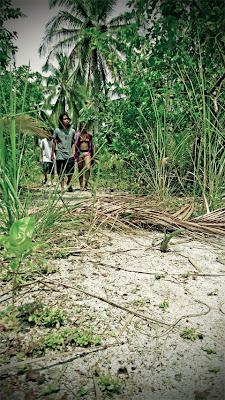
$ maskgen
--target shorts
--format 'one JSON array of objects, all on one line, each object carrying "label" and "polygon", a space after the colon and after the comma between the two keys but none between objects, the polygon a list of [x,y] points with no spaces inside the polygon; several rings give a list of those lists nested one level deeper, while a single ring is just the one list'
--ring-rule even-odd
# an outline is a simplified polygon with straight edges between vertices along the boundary
[{"label": "shorts", "polygon": [[73,158],[66,160],[56,160],[56,164],[57,174],[60,175],[73,175],[74,171],[75,163]]},{"label": "shorts", "polygon": [[88,151],[80,151],[79,155],[79,159],[81,157],[91,157],[91,153]]},{"label": "shorts", "polygon": [[86,151],[80,151],[78,159],[78,162],[82,161],[87,157],[91,157],[91,156],[90,152]]},{"label": "shorts", "polygon": [[49,174],[54,175],[54,166],[53,162],[43,162],[43,173],[45,174]]}]

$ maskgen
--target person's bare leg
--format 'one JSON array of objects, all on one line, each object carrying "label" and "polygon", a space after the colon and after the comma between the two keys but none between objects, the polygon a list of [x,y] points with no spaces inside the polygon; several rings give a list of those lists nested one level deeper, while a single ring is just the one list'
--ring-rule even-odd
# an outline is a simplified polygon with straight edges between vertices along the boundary
[{"label": "person's bare leg", "polygon": [[51,180],[51,184],[53,187],[54,181],[54,174],[51,174],[50,178]]},{"label": "person's bare leg", "polygon": [[90,176],[91,161],[91,157],[90,156],[86,156],[85,159],[85,170],[86,168],[85,177],[85,186],[83,187],[87,188],[88,187],[88,183]]},{"label": "person's bare leg", "polygon": [[79,178],[80,188],[82,191],[83,187],[83,179],[84,181],[83,176],[83,172],[82,174],[83,170],[82,172],[83,168],[83,161],[82,159],[78,161],[78,166]]}]

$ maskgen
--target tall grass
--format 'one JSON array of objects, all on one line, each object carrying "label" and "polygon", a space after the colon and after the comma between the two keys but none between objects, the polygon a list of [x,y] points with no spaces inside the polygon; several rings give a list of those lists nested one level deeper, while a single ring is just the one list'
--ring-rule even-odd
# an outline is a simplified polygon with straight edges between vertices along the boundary
[{"label": "tall grass", "polygon": [[225,137],[222,122],[212,111],[212,101],[207,94],[204,74],[200,58],[199,65],[199,71],[195,70],[191,78],[184,69],[177,68],[179,77],[183,82],[185,91],[182,95],[188,109],[189,118],[184,129],[180,121],[173,122],[173,127],[171,132],[171,114],[175,108],[173,102],[179,102],[181,97],[171,101],[170,110],[165,106],[163,114],[158,111],[157,98],[152,89],[150,93],[150,106],[153,111],[153,117],[150,121],[139,108],[140,118],[138,123],[139,129],[136,139],[138,143],[138,149],[135,154],[135,160],[140,179],[147,192],[157,194],[161,199],[174,193],[190,195],[197,199],[202,198],[208,211],[221,205],[224,190],[225,168],[225,153],[224,149]]},{"label": "tall grass", "polygon": [[[28,214],[28,209],[32,200],[32,193],[28,192],[25,197],[23,183],[27,174],[32,167],[33,158],[30,158],[33,153],[31,150],[33,134],[45,137],[49,134],[43,127],[42,124],[35,119],[29,116],[29,113],[25,113],[23,109],[24,107],[27,87],[26,83],[22,98],[22,109],[16,112],[16,105],[17,95],[12,78],[11,82],[10,99],[4,99],[5,110],[4,115],[0,115],[0,229],[2,233],[7,233],[14,222],[22,218]],[[41,223],[43,231],[45,222],[48,226],[50,220],[58,219],[49,215],[54,213],[55,209],[52,205],[56,203],[56,196],[55,198],[47,201],[47,210],[43,210],[44,216]],[[7,103],[9,108],[7,111]]]},{"label": "tall grass", "polygon": [[223,124],[219,117],[212,112],[212,101],[207,94],[204,74],[200,56],[199,65],[199,71],[195,73],[196,86],[194,86],[193,81],[185,72],[179,73],[182,79],[188,96],[192,119],[195,121],[193,129],[195,130],[195,141],[193,145],[192,157],[193,169],[193,182],[192,193],[194,197],[202,196],[207,210],[214,209],[221,203],[223,195],[223,190],[225,174],[225,153],[224,149],[225,138]]},{"label": "tall grass", "polygon": [[150,91],[150,98],[153,111],[153,117],[150,123],[140,108],[139,111],[142,122],[138,122],[139,130],[136,137],[139,150],[135,156],[135,160],[139,177],[139,181],[145,193],[153,193],[162,199],[172,194],[178,190],[178,186],[180,186],[181,171],[178,170],[177,165],[178,165],[177,161],[188,148],[188,135],[184,134],[180,135],[178,143],[175,143],[174,139],[171,134],[170,127],[170,117],[165,108],[163,115],[159,113],[156,96],[154,95],[153,91]]},{"label": "tall grass", "polygon": [[10,110],[9,114],[4,116],[8,123],[4,123],[3,116],[0,116],[0,193],[1,199],[0,206],[1,224],[0,228],[4,231],[8,231],[11,225],[18,219],[24,217],[25,209],[20,200],[20,190],[19,186],[20,184],[22,160],[24,152],[24,141],[19,140],[16,131],[16,126],[15,119],[16,115],[15,111],[16,107],[16,93],[11,89]]},{"label": "tall grass", "polygon": [[155,106],[154,98],[152,97],[153,104],[155,113],[155,130],[145,119],[143,113],[142,116],[145,121],[145,129],[140,123],[139,125],[142,135],[143,140],[144,139],[144,144],[140,142],[140,148],[143,153],[136,158],[136,162],[141,168],[141,174],[140,181],[143,187],[146,187],[147,191],[156,192],[161,198],[168,194],[169,188],[169,179],[167,164],[167,146],[168,136],[166,132],[166,128],[165,119],[163,122],[160,118],[158,114],[157,109]]}]

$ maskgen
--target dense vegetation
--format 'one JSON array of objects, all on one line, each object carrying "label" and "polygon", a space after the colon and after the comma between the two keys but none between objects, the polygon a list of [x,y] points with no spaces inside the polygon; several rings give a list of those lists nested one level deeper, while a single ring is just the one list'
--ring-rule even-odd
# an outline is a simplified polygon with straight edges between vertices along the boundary
[{"label": "dense vegetation", "polygon": [[[34,132],[35,122],[37,127],[36,134],[44,134],[38,130],[41,126],[47,133],[56,126],[58,113],[65,110],[72,114],[74,126],[81,120],[86,120],[95,137],[95,147],[101,149],[97,154],[98,162],[93,174],[98,173],[100,185],[164,197],[170,195],[182,196],[187,195],[204,200],[206,207],[212,210],[219,206],[224,195],[224,120],[224,99],[225,37],[224,24],[225,6],[222,0],[212,2],[208,0],[187,0],[179,4],[175,1],[134,0],[127,3],[128,11],[112,19],[111,14],[117,2],[112,0],[102,2],[50,0],[50,7],[59,6],[60,11],[47,25],[40,52],[48,57],[42,74],[31,72],[28,66],[10,68],[16,48],[13,39],[17,34],[8,31],[4,26],[5,20],[22,17],[22,10],[14,9],[9,1],[0,7],[4,12],[1,21],[1,79],[0,102],[1,124],[1,170],[4,174],[1,179],[1,191],[4,195],[6,210],[11,194],[6,191],[5,184],[7,179],[14,182],[14,201],[18,204],[19,189],[27,176],[26,169],[32,165],[37,171],[37,155],[34,150],[32,136],[26,134]],[[9,226],[15,218],[9,215]],[[43,76],[47,70],[48,77]],[[31,180],[36,179],[32,173]]]}]

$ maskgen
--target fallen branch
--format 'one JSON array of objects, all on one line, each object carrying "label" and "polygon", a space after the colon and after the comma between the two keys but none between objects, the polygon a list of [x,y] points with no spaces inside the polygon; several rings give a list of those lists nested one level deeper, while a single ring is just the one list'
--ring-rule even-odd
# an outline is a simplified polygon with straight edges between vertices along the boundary
[{"label": "fallen branch", "polygon": [[62,286],[68,289],[71,289],[76,290],[88,296],[95,298],[108,304],[112,306],[120,309],[137,317],[146,321],[147,321],[164,326],[164,325],[168,326],[169,324],[165,322],[157,320],[158,319],[151,318],[142,314],[140,314],[123,306],[113,302],[95,294],[88,292],[85,290],[77,286],[73,286],[63,283],[56,281],[44,281],[49,284],[54,284]]},{"label": "fallen branch", "polygon": [[92,377],[94,386],[95,394],[95,399],[98,400],[102,400],[102,394],[100,388],[99,388],[97,380],[95,376]]},{"label": "fallen branch", "polygon": [[[172,331],[179,322],[184,319],[191,318],[200,317],[204,315],[206,315],[210,312],[211,308],[210,306],[209,306],[205,303],[199,300],[194,300],[197,302],[201,304],[202,304],[207,307],[207,310],[204,312],[196,314],[190,314],[181,316],[177,321],[166,330],[159,335],[157,335],[157,337],[161,337],[167,334]],[[156,338],[155,336],[154,338]]]},{"label": "fallen branch", "polygon": [[[117,343],[119,342],[111,344],[100,346],[90,350],[85,350],[81,352],[78,352],[74,354],[74,351],[69,352],[65,352],[53,355],[49,355],[49,354],[45,356],[37,358],[29,359],[17,362],[18,363],[9,364],[0,368],[0,375],[4,375],[5,378],[9,375],[8,373],[5,377],[5,373],[9,370],[14,369],[20,367],[24,367],[31,364],[48,361],[49,361],[50,358],[56,359],[54,358],[60,358],[60,359],[60,360],[52,364],[45,365],[41,367],[36,368],[32,368],[32,371],[40,371],[70,362],[71,362],[78,358],[84,357],[92,353],[105,350],[111,347],[123,345],[124,343],[125,342]],[[67,356],[67,357],[71,354],[74,356],[61,360],[62,356]]]},{"label": "fallen branch", "polygon": [[211,308],[210,306],[209,306],[205,303],[199,300],[194,300],[197,302],[207,307],[207,310],[201,313],[191,314],[184,315],[179,318],[167,329],[160,334],[155,336],[153,336],[145,332],[138,327],[136,323],[136,328],[142,333],[154,339],[157,339],[164,336],[172,331],[179,323],[181,321],[184,319],[191,318],[200,317],[206,315],[210,312]]},{"label": "fallen branch", "polygon": [[[121,337],[125,330],[131,322],[132,320],[135,316],[133,315],[129,315],[121,329],[118,331],[117,336],[117,337]],[[140,303],[137,308],[138,310],[140,307]]]},{"label": "fallen branch", "polygon": [[[37,283],[40,283],[41,281],[42,280],[38,279],[37,280],[29,282],[24,284],[18,285],[18,289],[17,287],[18,290],[23,288],[24,287],[30,286]],[[0,297],[3,297],[12,292],[12,289],[8,290],[8,291],[1,294],[0,293]],[[8,301],[6,300],[10,298],[9,297],[5,299],[1,299],[0,302],[1,303],[5,301]],[[11,299],[11,296],[10,297]]]},{"label": "fallen branch", "polygon": [[[221,273],[222,274],[203,273],[197,272],[189,272],[189,270],[186,274],[185,272],[179,273],[169,273],[162,271],[161,272],[157,271],[140,271],[127,269],[120,266],[115,266],[108,264],[100,262],[97,263],[97,264],[104,267],[108,267],[118,271],[120,271],[120,270],[125,272],[141,274],[152,275],[159,275],[160,272],[166,276],[181,276],[181,277],[187,274],[189,275],[187,276],[209,277],[225,277],[225,274]],[[191,261],[188,257],[184,256],[184,257],[188,259],[189,261],[196,269],[198,272],[197,268]]]},{"label": "fallen branch", "polygon": [[194,262],[187,256],[177,252],[178,251],[174,251],[174,253],[182,257],[187,259],[190,264],[197,270],[198,274],[201,274],[202,272],[202,270],[197,266],[195,262]]}]

